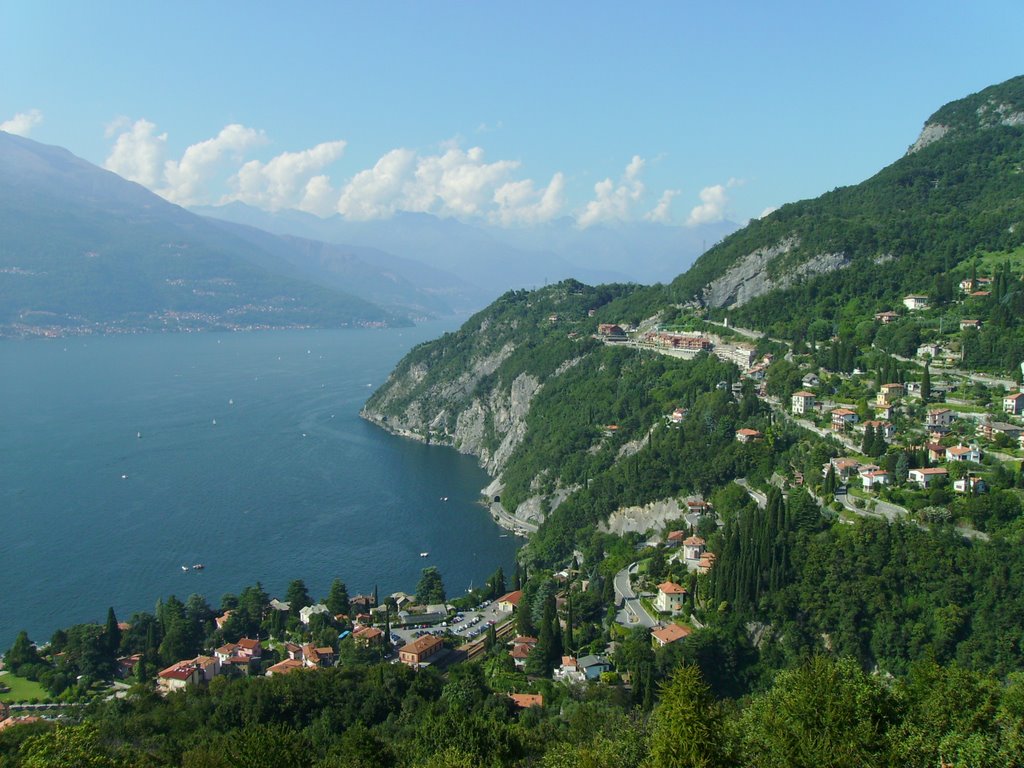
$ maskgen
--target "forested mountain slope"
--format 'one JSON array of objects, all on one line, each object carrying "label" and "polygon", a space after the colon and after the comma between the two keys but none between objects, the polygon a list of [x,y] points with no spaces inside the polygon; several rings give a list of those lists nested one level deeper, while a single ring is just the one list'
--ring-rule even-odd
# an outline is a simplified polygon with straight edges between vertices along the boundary
[{"label": "forested mountain slope", "polygon": [[403,313],[386,310],[357,296],[298,277],[296,269],[276,254],[158,197],[141,186],[94,166],[62,149],[0,132],[0,321],[0,334],[77,332],[309,326],[330,327],[370,324],[409,324]]},{"label": "forested mountain slope", "polygon": [[721,241],[671,284],[674,298],[715,309],[728,309],[736,321],[760,327],[772,327],[774,333],[791,337],[811,316],[831,319],[852,301],[863,313],[891,308],[906,292],[926,293],[936,274],[945,273],[979,252],[1010,251],[1024,243],[1024,77],[1018,77],[944,106],[928,119],[920,137],[907,154],[863,183],[834,190],[815,199],[788,204]]},{"label": "forested mountain slope", "polygon": [[[731,321],[764,327],[785,338],[801,339],[811,320],[824,318],[829,326],[872,319],[877,308],[889,308],[909,292],[928,292],[939,274],[948,283],[951,271],[975,254],[1013,250],[1024,238],[1024,76],[943,107],[929,119],[923,137],[907,155],[862,184],[830,192],[817,199],[788,205],[725,239],[669,286],[589,288],[571,280],[536,292],[509,292],[455,333],[414,349],[367,405],[363,415],[395,432],[473,453],[498,481],[494,487],[508,510],[545,522],[529,545],[529,556],[549,563],[589,543],[590,532],[623,507],[713,491],[736,476],[769,476],[775,467],[817,473],[824,458],[784,424],[771,424],[756,398],[726,398],[721,392],[738,378],[738,368],[706,356],[688,362],[597,341],[598,323],[654,325],[680,319],[685,306],[714,315],[728,308]],[[735,428],[767,429],[767,443],[739,447],[734,440]],[[687,420],[674,432],[655,428],[678,406],[688,410]]]}]

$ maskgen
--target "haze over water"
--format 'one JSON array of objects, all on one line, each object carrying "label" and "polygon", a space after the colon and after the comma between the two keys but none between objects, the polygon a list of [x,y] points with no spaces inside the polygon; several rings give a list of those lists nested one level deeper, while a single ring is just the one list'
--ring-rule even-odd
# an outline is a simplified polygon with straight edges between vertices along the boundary
[{"label": "haze over water", "polygon": [[[510,573],[518,540],[503,533],[476,502],[488,479],[473,458],[394,437],[358,418],[359,408],[407,350],[453,326],[454,321],[411,329],[136,336],[0,343],[0,559],[5,573],[0,626],[0,649],[7,648],[22,627],[40,644],[58,627],[103,619],[110,604],[124,621],[136,610],[152,611],[158,597],[203,593],[215,609],[222,596],[260,580],[270,594],[283,596],[289,580],[303,578],[315,599],[324,596],[333,577],[345,579],[350,591],[414,591],[422,567],[438,565],[450,597],[482,583],[500,564]],[[181,565],[205,564],[203,572],[182,572]]]}]

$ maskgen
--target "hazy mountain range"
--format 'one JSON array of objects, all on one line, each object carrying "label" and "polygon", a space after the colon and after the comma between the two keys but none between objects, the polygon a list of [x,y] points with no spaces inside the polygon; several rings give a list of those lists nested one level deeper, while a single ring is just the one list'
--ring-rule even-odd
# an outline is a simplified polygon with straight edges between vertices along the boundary
[{"label": "hazy mountain range", "polygon": [[580,229],[568,218],[532,228],[506,229],[423,214],[402,213],[386,220],[348,221],[340,216],[321,218],[294,210],[271,213],[237,203],[188,211],[61,148],[0,132],[0,318],[2,334],[166,329],[337,326],[404,323],[413,318],[468,313],[510,289],[534,287],[570,277],[593,283],[667,281],[686,269],[706,247],[737,227],[729,221],[691,229],[645,222]]}]

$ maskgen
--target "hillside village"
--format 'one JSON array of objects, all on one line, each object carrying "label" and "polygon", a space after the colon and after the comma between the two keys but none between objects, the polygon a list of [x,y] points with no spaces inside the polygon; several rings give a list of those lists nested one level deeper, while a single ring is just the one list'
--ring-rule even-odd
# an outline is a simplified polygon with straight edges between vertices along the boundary
[{"label": "hillside village", "polygon": [[[666,328],[645,331],[610,323],[599,325],[596,336],[610,344],[624,344],[690,360],[705,352],[737,365],[742,375],[730,388],[738,398],[746,381],[753,382],[756,394],[781,418],[786,418],[832,442],[840,453],[821,467],[821,476],[811,483],[830,499],[840,497],[842,507],[856,513],[873,511],[878,499],[901,511],[945,504],[951,494],[983,494],[993,483],[994,474],[1004,486],[1008,477],[1018,477],[1024,446],[1024,395],[1018,371],[973,370],[964,362],[964,350],[976,342],[984,320],[960,317],[968,310],[984,314],[984,304],[992,300],[993,277],[966,278],[959,283],[960,296],[939,311],[926,294],[907,294],[901,307],[874,314],[874,327],[933,327],[909,357],[876,348],[859,352],[874,359],[875,370],[839,363],[836,354],[845,341],[834,337],[798,352],[757,332],[730,330],[727,319],[702,331],[682,331]],[[749,442],[764,439],[760,431],[746,427],[736,430],[736,441]],[[670,424],[679,424],[686,413],[681,407],[665,417]],[[786,481],[802,486],[808,480],[796,471]],[[756,337],[760,344],[736,340],[744,336]]]},{"label": "hillside village", "polygon": [[[698,495],[686,499],[682,516],[631,538],[633,548],[621,551],[614,579],[595,574],[578,551],[563,571],[518,576],[508,592],[500,569],[485,589],[453,600],[416,601],[416,596],[397,591],[378,604],[376,594],[348,597],[343,585],[322,601],[314,603],[299,583],[289,588],[290,601],[272,598],[256,590],[257,604],[239,610],[239,601],[228,600],[220,613],[193,598],[171,619],[140,615],[116,628],[88,624],[60,634],[38,651],[11,650],[6,664],[15,672],[43,682],[51,691],[13,705],[4,723],[27,722],[48,701],[70,704],[97,695],[123,695],[124,684],[106,688],[103,678],[153,685],[165,695],[227,677],[288,674],[353,663],[399,663],[418,669],[484,660],[518,706],[542,706],[553,685],[637,685],[638,657],[663,655],[704,626],[693,611],[710,595],[709,575],[717,561],[705,538],[721,528],[722,518],[708,500]],[[737,378],[717,385],[738,399],[751,390],[776,419],[785,419],[823,440],[833,454],[814,477],[797,470],[771,478],[781,488],[806,488],[824,511],[843,521],[857,515],[912,519],[920,523],[955,522],[966,535],[987,536],[969,520],[950,520],[949,503],[956,496],[975,497],[1020,481],[1019,463],[1024,451],[1024,394],[1016,381],[964,366],[964,349],[984,321],[974,318],[960,319],[953,330],[927,334],[909,357],[874,348],[851,355],[840,338],[825,339],[798,349],[696,312],[682,324],[651,328],[600,322],[594,337],[607,343],[689,360],[708,354],[737,367]],[[962,280],[959,298],[949,303],[938,318],[926,295],[907,295],[901,307],[874,314],[875,329],[917,323],[931,311],[930,325],[944,328],[950,312],[963,313],[989,297],[992,277]],[[193,656],[168,659],[174,644],[147,640],[138,627],[180,621],[191,625]],[[734,432],[738,444],[757,444],[768,437],[761,429],[743,425]],[[662,429],[679,428],[689,414],[685,406],[664,415]],[[744,485],[745,492],[763,508],[766,490]],[[645,652],[629,647],[638,627],[650,648]],[[107,665],[81,661],[90,643]],[[875,369],[858,367],[856,360],[872,360]]]}]

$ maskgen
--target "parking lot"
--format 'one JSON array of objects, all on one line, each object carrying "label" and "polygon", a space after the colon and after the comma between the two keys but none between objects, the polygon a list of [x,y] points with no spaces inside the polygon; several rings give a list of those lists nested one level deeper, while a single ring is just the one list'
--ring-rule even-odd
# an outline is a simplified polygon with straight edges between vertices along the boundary
[{"label": "parking lot", "polygon": [[425,635],[450,636],[470,640],[478,637],[486,633],[489,622],[498,622],[508,617],[508,613],[499,610],[497,604],[487,600],[485,603],[471,610],[460,612],[446,622],[432,626],[416,625],[401,627],[393,627],[391,641],[393,645],[403,645]]}]

